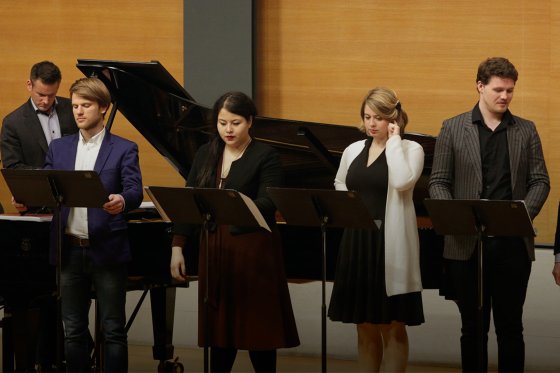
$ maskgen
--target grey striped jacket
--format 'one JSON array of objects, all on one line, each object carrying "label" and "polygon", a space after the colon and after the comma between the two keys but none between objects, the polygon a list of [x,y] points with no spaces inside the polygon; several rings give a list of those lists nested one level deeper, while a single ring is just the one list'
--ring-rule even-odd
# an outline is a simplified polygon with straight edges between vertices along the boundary
[{"label": "grey striped jacket", "polygon": [[[472,113],[470,111],[444,121],[436,142],[432,170],[429,182],[429,194],[432,199],[479,199],[482,192],[482,170],[478,129],[472,122]],[[541,142],[534,123],[513,115],[514,123],[507,128],[507,135],[511,174],[513,200],[524,200],[531,218],[534,219],[546,201],[550,188],[550,182],[544,159]],[[475,236],[445,236],[444,257],[448,259],[465,260],[469,259],[474,251],[477,243]],[[534,261],[534,238],[526,239],[529,258]]]}]

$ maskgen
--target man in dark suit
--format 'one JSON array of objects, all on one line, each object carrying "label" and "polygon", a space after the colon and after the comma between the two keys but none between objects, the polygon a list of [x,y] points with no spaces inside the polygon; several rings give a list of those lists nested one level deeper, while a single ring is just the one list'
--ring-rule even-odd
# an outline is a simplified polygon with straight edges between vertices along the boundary
[{"label": "man in dark suit", "polygon": [[[0,147],[2,163],[4,168],[23,168],[30,169],[43,167],[49,143],[52,139],[78,132],[72,112],[71,100],[56,96],[62,79],[60,70],[55,64],[49,61],[41,61],[32,66],[29,79],[26,84],[31,97],[22,105],[4,118],[0,135]],[[18,325],[16,329],[25,341],[25,348],[16,348],[17,369],[27,370],[33,369],[37,363],[41,370],[49,370],[55,362],[56,350],[56,305],[53,297],[40,299],[29,307],[25,305],[18,305],[12,310],[14,323]],[[49,212],[39,207],[31,212]]]},{"label": "man in dark suit", "polygon": [[[545,164],[541,142],[533,122],[513,115],[508,108],[513,96],[518,74],[513,64],[505,58],[495,57],[483,61],[479,66],[476,81],[479,100],[472,110],[444,121],[437,140],[429,186],[430,197],[436,199],[465,199],[524,200],[532,220],[536,217],[547,198],[550,188],[549,178]],[[534,256],[534,243],[532,238],[495,237],[484,240],[484,262],[483,266],[484,284],[484,337],[482,369],[487,370],[487,333],[489,329],[490,313],[492,308],[498,344],[498,357],[499,371],[523,371],[525,354],[522,316],[528,281]],[[476,236],[446,236],[444,250],[446,280],[443,291],[447,298],[456,300],[462,319],[461,353],[463,371],[477,371],[477,284],[475,248],[477,244]]]},{"label": "man in dark suit", "polygon": [[[64,326],[66,366],[68,371],[77,372],[91,371],[88,338],[88,317],[92,285],[95,291],[104,343],[104,367],[99,367],[102,371],[115,372],[127,372],[128,358],[125,309],[127,270],[127,263],[131,258],[126,222],[124,211],[136,208],[140,205],[143,195],[137,144],[105,131],[104,116],[110,105],[111,97],[105,85],[98,78],[83,78],[75,82],[70,89],[74,116],[80,132],[53,141],[49,147],[45,163],[45,169],[68,170],[93,170],[97,172],[108,195],[108,200],[101,208],[62,208],[61,219],[64,235],[61,272],[61,306]],[[53,224],[51,234],[51,263],[56,264],[56,226]],[[25,207],[15,203],[19,211]]]},{"label": "man in dark suit", "polygon": [[43,166],[49,143],[53,139],[78,132],[72,113],[72,107],[69,99],[56,96],[61,80],[61,72],[56,65],[48,61],[43,61],[33,65],[27,85],[30,95],[30,99],[4,118],[0,138],[0,149],[4,168],[42,168]]}]

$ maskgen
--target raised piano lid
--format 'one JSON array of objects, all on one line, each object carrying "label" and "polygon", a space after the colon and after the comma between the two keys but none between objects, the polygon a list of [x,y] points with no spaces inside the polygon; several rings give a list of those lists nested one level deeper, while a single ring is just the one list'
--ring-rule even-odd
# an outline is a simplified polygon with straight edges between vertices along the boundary
[{"label": "raised piano lid", "polygon": [[[87,76],[96,76],[104,81],[112,95],[114,105],[127,119],[177,170],[186,179],[196,150],[207,141],[214,125],[208,121],[212,109],[198,103],[173,77],[158,61],[138,62],[78,59],[77,67]],[[333,188],[333,181],[342,151],[351,143],[365,137],[355,126],[348,126],[259,117],[255,118],[252,130],[252,137],[270,144],[279,150],[286,174],[288,186],[298,187]],[[431,167],[435,138],[431,136],[407,133],[405,137],[419,142],[424,148],[426,155],[424,175],[418,186],[419,197],[427,196],[426,181]]]},{"label": "raised piano lid", "polygon": [[159,62],[134,62],[91,60],[78,59],[77,67],[87,76],[95,76],[102,80],[111,92],[113,103],[113,108],[117,108],[126,118],[177,170],[186,179],[192,160],[192,156],[200,144],[205,141],[206,137],[197,135],[205,130],[205,118],[207,109],[195,104],[193,99]]}]

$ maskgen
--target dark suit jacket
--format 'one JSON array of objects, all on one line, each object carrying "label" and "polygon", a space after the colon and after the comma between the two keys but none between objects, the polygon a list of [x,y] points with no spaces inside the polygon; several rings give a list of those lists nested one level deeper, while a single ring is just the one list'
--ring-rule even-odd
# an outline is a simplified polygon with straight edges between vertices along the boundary
[{"label": "dark suit jacket", "polygon": [[[138,149],[135,143],[110,133],[106,131],[94,168],[98,174],[108,194],[120,194],[124,197],[126,210],[136,209],[140,204],[143,197],[142,183],[138,157]],[[88,208],[88,227],[90,246],[88,252],[95,263],[100,264],[120,263],[130,261],[131,257],[127,229],[127,223],[123,213],[112,215],[106,212],[101,208]],[[45,162],[45,169],[68,170],[74,170],[79,138],[79,133],[52,141]],[[63,206],[61,213],[63,230],[66,227],[70,209]],[[54,223],[51,228],[51,254],[55,252],[55,228]],[[51,255],[51,263],[55,264],[55,256]]]},{"label": "dark suit jacket", "polygon": [[[0,146],[3,168],[42,168],[44,164],[46,154],[48,149],[48,145],[40,122],[30,100],[29,100],[4,118],[0,138]],[[78,131],[73,115],[71,102],[68,98],[57,97],[57,101],[56,110],[61,129],[61,135],[64,136],[75,133]]]},{"label": "dark suit jacket", "polygon": [[[443,122],[443,126],[437,139],[429,186],[430,197],[436,199],[480,199],[483,187],[482,180],[482,169],[479,138],[477,126],[472,123],[472,112],[466,112]],[[535,218],[546,201],[550,188],[550,182],[545,163],[540,139],[534,124],[535,123],[513,115],[514,123],[507,126],[507,135],[513,199],[525,201],[531,219]],[[445,236],[444,257],[449,259],[466,260],[471,256],[475,248],[476,236]],[[527,239],[527,248],[530,259],[534,260],[534,239]]]}]

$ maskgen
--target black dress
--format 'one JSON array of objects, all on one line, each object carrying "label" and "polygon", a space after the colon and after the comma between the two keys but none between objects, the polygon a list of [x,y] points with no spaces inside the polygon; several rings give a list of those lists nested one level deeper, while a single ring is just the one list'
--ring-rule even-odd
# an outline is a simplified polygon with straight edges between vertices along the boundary
[{"label": "black dress", "polygon": [[[329,308],[328,315],[331,320],[357,324],[365,322],[379,324],[394,321],[403,322],[407,325],[418,325],[424,322],[421,292],[415,292],[388,297],[386,293],[385,281],[384,248],[384,229],[383,224],[378,231],[363,229],[346,229],[343,234],[338,256],[334,283]],[[377,220],[384,220],[388,183],[388,167],[384,151],[368,168],[367,163],[369,148],[371,144],[371,138],[362,151],[351,164],[347,172],[346,185],[349,190],[354,190],[359,192],[371,215]]]},{"label": "black dress", "polygon": [[[261,229],[246,230],[234,229],[230,226],[218,226],[208,236],[209,260],[209,280],[206,284],[206,244],[200,244],[199,261],[199,335],[198,342],[201,347],[205,345],[204,296],[208,285],[208,302],[209,346],[247,350],[267,350],[294,347],[300,343],[296,327],[284,266],[280,233],[274,223],[269,221],[272,233]],[[281,167],[277,153],[269,146],[253,141],[246,150],[242,157],[232,164],[228,177],[223,182],[223,188],[241,191],[250,198],[263,200],[268,183],[272,186],[281,185]],[[194,163],[191,172],[196,172],[206,155],[206,146]],[[270,207],[272,214],[262,211],[264,216],[274,216],[275,207],[271,202]],[[215,187],[219,187],[219,178],[216,172]],[[221,161],[217,169],[221,169]]]}]

